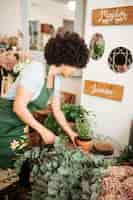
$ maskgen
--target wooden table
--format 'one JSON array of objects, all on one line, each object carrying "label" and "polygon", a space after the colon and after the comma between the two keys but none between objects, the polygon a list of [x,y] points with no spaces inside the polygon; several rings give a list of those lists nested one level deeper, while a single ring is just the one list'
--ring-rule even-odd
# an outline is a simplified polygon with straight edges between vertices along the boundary
[{"label": "wooden table", "polygon": [[8,198],[10,194],[10,193],[14,193],[14,191],[15,191],[18,184],[18,180],[19,180],[17,175],[16,174],[15,170],[11,169],[5,169],[7,170],[1,169],[0,170],[0,200],[6,200],[10,199]]}]

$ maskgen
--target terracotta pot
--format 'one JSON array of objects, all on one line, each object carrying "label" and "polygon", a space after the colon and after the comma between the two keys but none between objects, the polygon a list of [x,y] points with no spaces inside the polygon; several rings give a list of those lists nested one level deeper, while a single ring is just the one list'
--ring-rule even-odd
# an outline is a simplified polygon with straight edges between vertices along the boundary
[{"label": "terracotta pot", "polygon": [[133,166],[133,163],[127,161],[127,162],[122,163],[122,165],[127,166]]},{"label": "terracotta pot", "polygon": [[81,149],[82,150],[85,152],[90,152],[92,150],[93,146],[93,140],[84,141],[79,139],[80,138],[76,138],[76,143]]}]

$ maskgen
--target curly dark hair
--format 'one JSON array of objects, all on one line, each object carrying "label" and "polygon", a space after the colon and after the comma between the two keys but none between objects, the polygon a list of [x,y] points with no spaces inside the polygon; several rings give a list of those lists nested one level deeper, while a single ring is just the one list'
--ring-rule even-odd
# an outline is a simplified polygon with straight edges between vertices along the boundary
[{"label": "curly dark hair", "polygon": [[63,64],[65,65],[69,65],[73,67],[80,68],[84,68],[89,60],[89,50],[84,40],[76,33],[73,33],[67,32],[63,34],[58,34],[53,38],[50,39],[46,45],[44,50],[44,54],[47,64],[50,65],[55,64],[53,65],[59,66]]}]

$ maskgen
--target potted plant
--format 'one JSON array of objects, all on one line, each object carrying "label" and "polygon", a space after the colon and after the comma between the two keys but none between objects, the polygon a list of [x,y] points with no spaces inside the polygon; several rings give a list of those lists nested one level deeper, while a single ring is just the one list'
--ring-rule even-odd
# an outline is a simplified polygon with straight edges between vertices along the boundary
[{"label": "potted plant", "polygon": [[[90,151],[92,149],[93,141],[92,142],[93,132],[92,127],[91,125],[94,120],[95,116],[92,112],[89,111],[89,112],[80,105],[70,104],[63,104],[62,106],[62,110],[71,128],[78,133],[78,138],[76,138],[76,144],[80,146],[82,150],[86,151]],[[55,120],[51,112],[48,116],[44,121],[44,123],[45,127],[46,127],[52,131],[58,136],[62,135],[64,131],[62,129],[59,125]],[[82,146],[83,143],[83,148]]]},{"label": "potted plant", "polygon": [[83,117],[84,118],[80,118],[76,120],[76,122],[75,127],[78,134],[78,137],[76,139],[76,143],[79,147],[80,145],[81,150],[86,151],[84,152],[88,151],[92,151],[91,150],[93,146],[93,139],[92,141],[93,134],[92,129],[90,127],[89,122],[87,118]]},{"label": "potted plant", "polygon": [[[91,112],[89,110],[89,112],[80,105],[70,104],[63,104],[62,106],[62,110],[68,122],[72,129],[78,133],[78,138],[76,138],[76,144],[84,151],[89,151],[92,149],[93,143],[92,139],[93,135],[93,132],[91,124],[94,122],[95,115]],[[58,136],[62,135],[64,131],[62,129],[59,125],[55,120],[51,112],[48,116],[44,121],[44,123],[45,127],[46,127],[52,131]]]},{"label": "potted plant", "polygon": [[117,163],[121,165],[126,165],[133,166],[133,147],[129,145],[124,148],[124,149],[121,153],[119,157],[117,157]]}]

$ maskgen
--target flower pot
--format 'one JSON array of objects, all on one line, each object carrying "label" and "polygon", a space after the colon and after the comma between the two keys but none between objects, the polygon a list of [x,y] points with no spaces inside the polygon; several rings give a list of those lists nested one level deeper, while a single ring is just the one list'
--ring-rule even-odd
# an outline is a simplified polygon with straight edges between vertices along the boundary
[{"label": "flower pot", "polygon": [[76,138],[76,143],[80,148],[82,150],[85,152],[90,152],[92,150],[93,146],[93,140],[82,140],[78,138]]}]

